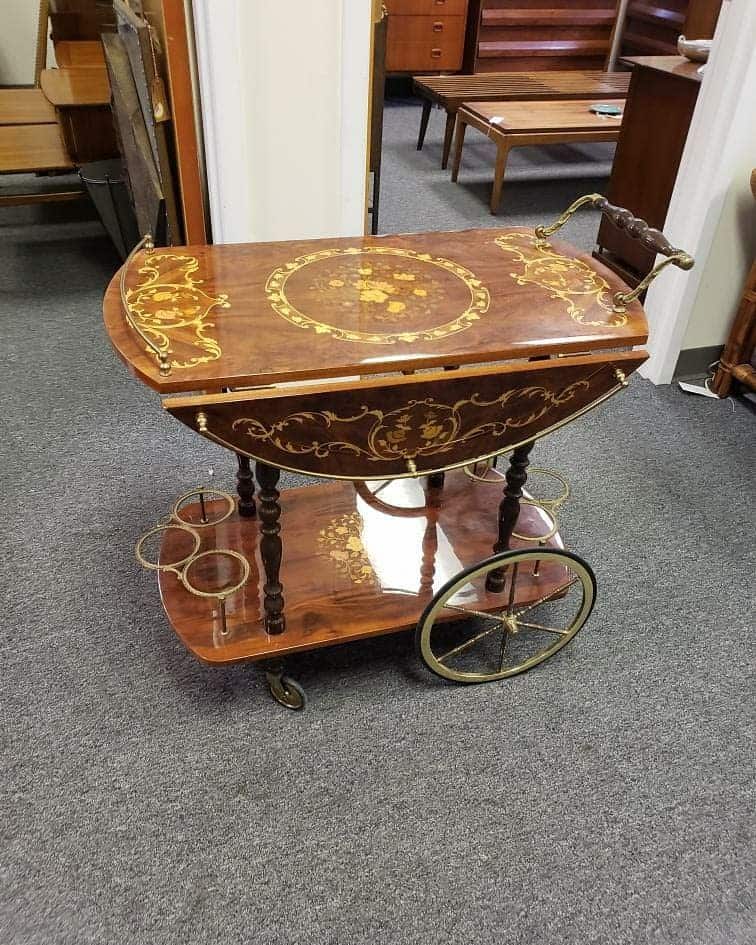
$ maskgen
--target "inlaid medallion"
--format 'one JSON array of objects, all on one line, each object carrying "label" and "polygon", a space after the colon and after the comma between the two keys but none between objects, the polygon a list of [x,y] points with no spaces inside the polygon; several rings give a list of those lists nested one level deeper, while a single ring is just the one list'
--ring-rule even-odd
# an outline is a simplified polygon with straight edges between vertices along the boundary
[{"label": "inlaid medallion", "polygon": [[266,282],[266,294],[273,309],[293,325],[343,340],[382,345],[444,338],[467,328],[488,311],[490,300],[489,292],[474,273],[454,261],[410,250],[387,246],[367,246],[342,249],[332,248],[299,257],[274,271]]}]

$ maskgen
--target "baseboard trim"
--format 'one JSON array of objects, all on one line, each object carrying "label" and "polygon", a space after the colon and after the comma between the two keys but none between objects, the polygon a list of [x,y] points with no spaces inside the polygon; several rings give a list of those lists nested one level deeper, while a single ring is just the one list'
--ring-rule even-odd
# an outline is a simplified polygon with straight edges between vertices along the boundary
[{"label": "baseboard trim", "polygon": [[678,358],[673,377],[675,378],[695,376],[705,374],[709,366],[720,358],[724,345],[716,345],[682,350]]}]

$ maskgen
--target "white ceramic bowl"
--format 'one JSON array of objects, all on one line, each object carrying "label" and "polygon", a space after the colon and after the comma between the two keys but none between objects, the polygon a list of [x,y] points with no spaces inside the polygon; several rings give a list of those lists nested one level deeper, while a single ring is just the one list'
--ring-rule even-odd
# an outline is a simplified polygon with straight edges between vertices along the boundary
[{"label": "white ceramic bowl", "polygon": [[709,39],[689,40],[682,35],[678,37],[677,45],[678,53],[691,61],[700,62],[707,62],[712,46],[713,40]]}]

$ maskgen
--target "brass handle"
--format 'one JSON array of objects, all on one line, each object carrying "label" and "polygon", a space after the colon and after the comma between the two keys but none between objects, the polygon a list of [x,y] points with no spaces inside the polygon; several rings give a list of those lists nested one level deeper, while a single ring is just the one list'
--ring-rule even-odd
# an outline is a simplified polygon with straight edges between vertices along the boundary
[{"label": "brass handle", "polygon": [[635,216],[628,210],[613,205],[602,195],[593,193],[577,199],[553,224],[546,226],[539,225],[534,229],[538,247],[543,248],[548,247],[547,237],[558,231],[578,209],[586,205],[591,205],[599,209],[615,227],[626,232],[629,237],[639,242],[648,250],[667,257],[648,274],[633,291],[625,293],[616,293],[613,299],[613,308],[616,313],[625,313],[627,304],[637,298],[666,266],[673,264],[684,270],[690,270],[694,264],[694,259],[684,250],[673,247],[661,231],[652,227],[645,221]]},{"label": "brass handle", "polygon": [[441,57],[443,51],[439,48],[433,48],[431,51],[431,55],[433,58],[437,58]]},{"label": "brass handle", "polygon": [[444,28],[444,24],[440,21],[435,21],[432,26],[432,31],[437,33],[442,32]]}]

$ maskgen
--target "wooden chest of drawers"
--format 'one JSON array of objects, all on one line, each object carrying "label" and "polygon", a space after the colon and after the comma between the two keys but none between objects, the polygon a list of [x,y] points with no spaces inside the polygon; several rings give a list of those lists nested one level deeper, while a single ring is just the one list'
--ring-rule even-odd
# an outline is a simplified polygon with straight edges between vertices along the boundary
[{"label": "wooden chest of drawers", "polygon": [[463,53],[468,0],[386,0],[385,4],[388,14],[388,26],[386,68],[388,72],[417,72],[456,71],[461,68]]}]

